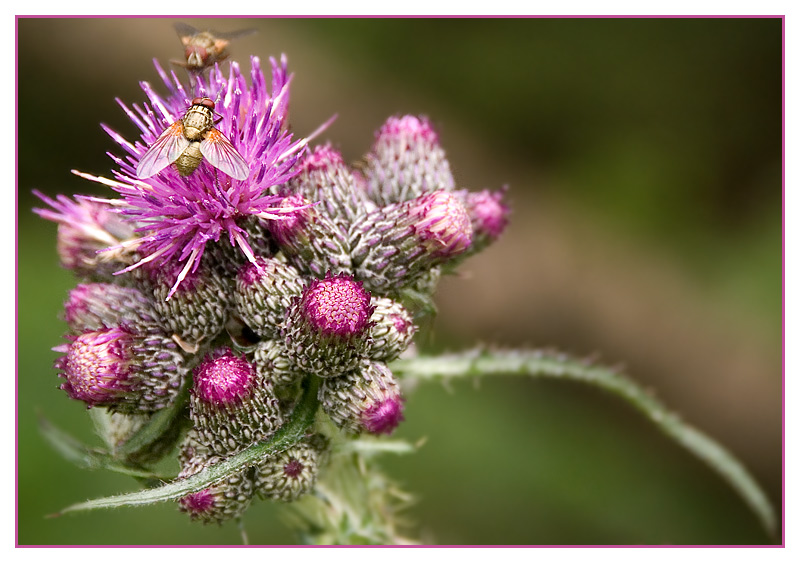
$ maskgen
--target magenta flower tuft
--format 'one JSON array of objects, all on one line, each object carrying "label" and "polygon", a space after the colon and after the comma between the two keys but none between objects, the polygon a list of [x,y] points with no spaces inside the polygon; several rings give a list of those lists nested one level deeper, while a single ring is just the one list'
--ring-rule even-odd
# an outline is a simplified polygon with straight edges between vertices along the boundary
[{"label": "magenta flower tuft", "polygon": [[[208,242],[225,238],[251,261],[255,258],[243,223],[251,217],[272,220],[293,209],[278,205],[282,198],[270,193],[270,188],[284,183],[296,173],[292,168],[308,144],[308,138],[293,140],[287,122],[290,78],[284,56],[279,64],[272,58],[272,87],[269,91],[257,57],[251,57],[250,86],[235,62],[231,63],[228,78],[217,68],[211,70],[208,79],[198,76],[191,96],[173,72],[169,76],[156,62],[156,68],[170,94],[164,99],[147,83],[141,83],[151,105],[128,107],[119,101],[122,108],[141,131],[141,142],[131,143],[105,125],[104,130],[128,153],[127,158],[113,157],[119,168],[113,181],[80,173],[85,178],[107,184],[122,195],[126,205],[120,211],[138,226],[140,237],[138,250],[143,258],[123,271],[129,270],[151,261],[157,265],[176,262],[181,264],[180,274],[166,299],[169,299],[188,273],[197,269]],[[238,180],[230,177],[203,161],[194,172],[185,178],[170,166],[144,181],[136,176],[136,164],[162,132],[184,114],[193,95],[218,99],[215,110],[221,120],[215,125],[231,142],[247,163],[250,173],[246,180]]]},{"label": "magenta flower tuft", "polygon": [[510,211],[510,207],[503,202],[506,189],[496,191],[484,190],[480,192],[466,192],[464,200],[465,206],[471,219],[474,236],[473,248],[469,249],[471,254],[482,249],[499,238],[504,231],[508,223]]},{"label": "magenta flower tuft", "polygon": [[319,392],[319,398],[323,408],[337,426],[348,434],[358,434],[364,431],[375,434],[390,434],[403,419],[402,413],[403,403],[399,388],[391,371],[383,362],[364,360],[358,368],[341,376],[327,379],[323,383]]},{"label": "magenta flower tuft", "polygon": [[254,366],[243,357],[235,356],[230,349],[223,349],[203,360],[194,370],[194,386],[193,393],[196,398],[208,404],[220,407],[239,404],[251,394],[256,382],[256,372]]},{"label": "magenta flower tuft", "polygon": [[398,397],[390,396],[384,400],[377,402],[365,410],[362,416],[362,421],[366,431],[373,434],[390,434],[404,418],[402,414],[402,400]]},{"label": "magenta flower tuft", "polygon": [[189,514],[192,519],[204,519],[211,514],[216,505],[216,499],[214,493],[209,489],[205,489],[201,491],[187,495],[179,500],[182,509]]},{"label": "magenta flower tuft", "polygon": [[300,306],[303,315],[308,322],[321,333],[330,336],[334,335],[344,338],[360,335],[367,328],[370,317],[374,309],[370,304],[371,296],[369,292],[363,288],[362,283],[355,281],[349,275],[341,274],[336,276],[329,276],[324,279],[312,281],[303,293]]},{"label": "magenta flower tuft", "polygon": [[314,373],[322,377],[334,377],[356,367],[368,349],[370,341],[369,329],[372,325],[370,319],[375,307],[371,303],[371,294],[349,275],[341,274],[311,281],[300,297],[294,299],[286,315],[282,333],[290,359],[303,371]]},{"label": "magenta flower tuft", "polygon": [[300,475],[304,468],[303,463],[297,459],[293,458],[287,463],[283,467],[283,472],[286,477],[296,478]]},{"label": "magenta flower tuft", "polygon": [[56,360],[56,368],[62,370],[66,382],[60,386],[73,399],[81,400],[89,406],[112,405],[118,402],[136,388],[140,381],[136,370],[135,359],[132,353],[133,335],[127,330],[117,327],[88,331],[75,338],[66,350],[59,346],[58,351],[66,351],[66,355]]},{"label": "magenta flower tuft", "polygon": [[[53,200],[35,189],[33,193],[53,209],[34,208],[34,212],[43,218],[58,223],[57,249],[62,266],[72,270],[80,276],[111,280],[113,271],[130,264],[133,260],[122,251],[123,244],[135,237],[134,226],[127,223],[115,213],[110,204],[84,199],[74,201],[60,194]],[[116,248],[118,252],[97,252],[110,247]]]},{"label": "magenta flower tuft", "polygon": [[472,237],[472,225],[466,210],[456,196],[449,192],[438,191],[424,195],[407,203],[409,216],[416,219],[414,225],[418,238],[432,256],[451,257],[456,256],[464,252],[469,248]]}]

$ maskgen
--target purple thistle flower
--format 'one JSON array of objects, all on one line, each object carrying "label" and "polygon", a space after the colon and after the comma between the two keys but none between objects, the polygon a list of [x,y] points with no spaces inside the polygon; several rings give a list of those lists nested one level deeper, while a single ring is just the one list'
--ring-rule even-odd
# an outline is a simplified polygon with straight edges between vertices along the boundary
[{"label": "purple thistle flower", "polygon": [[283,329],[283,334],[288,354],[302,371],[314,373],[322,377],[333,377],[355,368],[369,347],[370,340],[369,329],[372,324],[370,320],[375,308],[371,303],[371,293],[364,288],[362,283],[345,274],[312,280],[306,287],[301,296],[294,298],[287,312]]},{"label": "purple thistle flower", "polygon": [[57,247],[61,265],[84,277],[111,278],[111,273],[122,265],[129,265],[134,260],[119,253],[106,253],[98,254],[98,252],[109,247],[117,247],[135,237],[134,227],[123,221],[115,214],[111,204],[81,198],[74,202],[64,195],[57,195],[55,201],[37,190],[33,190],[34,194],[53,209],[34,208],[33,211],[41,217],[58,223]]},{"label": "purple thistle flower", "polygon": [[197,77],[194,95],[217,99],[216,112],[222,119],[215,125],[244,158],[250,170],[247,180],[236,180],[222,173],[205,161],[189,176],[183,177],[170,166],[143,182],[136,175],[137,163],[162,132],[185,113],[193,96],[186,91],[174,72],[168,74],[155,62],[156,68],[170,94],[164,99],[146,82],[140,83],[150,103],[130,108],[118,100],[122,108],[141,131],[141,140],[131,143],[104,124],[103,129],[129,154],[125,159],[110,155],[119,168],[114,173],[114,181],[78,173],[85,178],[106,184],[122,195],[125,205],[119,212],[138,225],[138,250],[144,258],[119,273],[152,261],[157,265],[173,262],[181,262],[181,271],[167,298],[171,297],[186,275],[197,269],[208,241],[218,241],[224,236],[251,261],[255,261],[245,228],[239,224],[251,216],[272,220],[293,209],[279,205],[283,197],[272,194],[269,189],[285,182],[295,175],[294,165],[307,146],[309,138],[294,140],[288,129],[287,117],[291,76],[287,75],[287,61],[283,56],[279,64],[272,58],[272,87],[269,93],[258,57],[251,57],[250,86],[242,74],[237,63],[231,62],[229,77],[225,77],[218,67],[210,71],[208,79]]},{"label": "purple thistle flower", "polygon": [[496,191],[484,190],[480,192],[469,192],[464,195],[464,203],[471,220],[473,231],[473,244],[469,251],[471,253],[481,250],[499,238],[507,226],[510,209],[503,201],[506,189]]},{"label": "purple thistle flower", "polygon": [[361,282],[354,281],[349,275],[341,274],[336,276],[329,276],[321,280],[313,280],[304,291],[299,307],[303,316],[316,331],[327,336],[335,336],[345,339],[362,334],[367,327],[374,308],[370,303],[371,294],[363,288]]},{"label": "purple thistle flower", "polygon": [[202,402],[218,407],[225,407],[239,404],[252,393],[256,383],[256,374],[254,366],[243,357],[235,356],[228,348],[206,358],[194,369],[194,383],[193,394]]},{"label": "purple thistle flower", "polygon": [[323,408],[337,426],[348,434],[358,434],[364,431],[374,434],[390,434],[403,419],[403,400],[398,386],[391,371],[384,363],[367,360],[363,360],[360,367],[339,377],[325,379],[319,391],[319,398]]},{"label": "purple thistle flower", "polygon": [[60,346],[55,350],[67,353],[56,361],[56,368],[64,371],[61,375],[67,381],[60,386],[73,399],[84,401],[88,406],[113,405],[130,393],[139,385],[140,380],[135,364],[136,359],[131,351],[133,346],[133,334],[119,326],[95,331],[88,331],[75,338],[68,347]]}]

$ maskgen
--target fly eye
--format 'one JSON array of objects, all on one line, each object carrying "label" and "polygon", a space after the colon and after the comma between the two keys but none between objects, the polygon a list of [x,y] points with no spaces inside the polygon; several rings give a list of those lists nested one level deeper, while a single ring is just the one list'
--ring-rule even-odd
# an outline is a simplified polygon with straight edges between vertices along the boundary
[{"label": "fly eye", "polygon": [[212,110],[215,108],[215,102],[209,98],[205,97],[197,97],[192,100],[192,105],[201,105],[208,108]]}]

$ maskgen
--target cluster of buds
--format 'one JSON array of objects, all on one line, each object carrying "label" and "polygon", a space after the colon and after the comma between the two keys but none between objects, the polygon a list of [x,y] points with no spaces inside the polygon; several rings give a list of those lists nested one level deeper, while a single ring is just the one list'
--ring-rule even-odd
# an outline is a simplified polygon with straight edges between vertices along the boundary
[{"label": "cluster of buds", "polygon": [[[55,361],[67,395],[92,407],[104,407],[120,427],[137,428],[161,409],[175,405],[182,387],[191,386],[183,433],[169,433],[179,443],[180,477],[187,477],[272,437],[291,414],[305,379],[319,377],[318,403],[343,436],[391,433],[403,419],[403,396],[389,363],[408,350],[416,330],[413,295],[431,297],[441,273],[501,236],[509,214],[501,192],[458,190],[437,134],[427,119],[411,116],[390,119],[378,130],[374,144],[357,169],[348,165],[330,144],[309,148],[309,138],[293,139],[288,126],[289,77],[285,60],[273,61],[271,91],[256,56],[252,58],[249,84],[234,61],[226,76],[217,65],[206,73],[193,73],[190,88],[156,64],[170,96],[163,98],[143,82],[149,104],[122,107],[141,132],[141,139],[131,143],[108,127],[104,128],[128,155],[116,158],[113,180],[77,173],[114,189],[120,197],[41,198],[51,207],[35,212],[58,223],[58,251],[62,265],[73,270],[80,282],[66,301],[67,342],[54,349],[62,355]],[[180,509],[201,522],[219,522],[242,515],[255,496],[288,503],[311,491],[329,453],[330,437],[311,432],[291,447],[179,501]],[[216,100],[217,127],[246,165],[247,178],[231,178],[201,145],[201,162],[190,172],[169,165],[143,179],[136,172],[152,145],[162,142],[161,132],[186,114],[191,97]],[[171,449],[157,443],[152,450],[162,456]],[[119,442],[131,433],[120,431]]]}]

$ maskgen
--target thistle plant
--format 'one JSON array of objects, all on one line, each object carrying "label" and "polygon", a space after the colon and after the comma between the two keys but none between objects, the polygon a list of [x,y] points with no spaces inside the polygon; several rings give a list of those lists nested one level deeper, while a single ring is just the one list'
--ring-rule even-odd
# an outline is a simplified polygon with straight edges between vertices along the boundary
[{"label": "thistle plant", "polygon": [[[133,476],[144,486],[142,491],[75,504],[62,512],[171,501],[189,518],[203,524],[247,523],[247,509],[256,501],[284,505],[305,542],[329,544],[413,544],[416,532],[401,514],[410,497],[382,473],[374,459],[383,451],[413,451],[414,446],[389,437],[405,418],[404,409],[415,383],[504,373],[578,380],[610,390],[639,409],[667,434],[703,460],[732,485],[770,531],[776,522],[768,499],[740,463],[708,437],[687,425],[619,372],[551,352],[481,348],[439,357],[418,352],[412,340],[432,306],[439,279],[500,238],[511,216],[506,188],[468,191],[455,179],[432,122],[424,116],[394,116],[378,127],[373,146],[357,166],[347,164],[331,143],[312,144],[326,127],[297,138],[288,122],[291,77],[285,57],[270,60],[270,79],[254,55],[246,68],[235,60],[191,71],[186,80],[154,63],[164,85],[141,84],[146,102],[119,105],[140,133],[131,141],[104,124],[104,129],[119,146],[109,178],[74,172],[109,189],[108,197],[48,197],[36,191],[46,205],[35,212],[58,225],[57,250],[61,265],[75,273],[77,285],[66,298],[64,309],[67,331],[54,363],[67,399],[85,403],[106,446],[102,451],[82,445],[42,420],[43,433],[69,458]],[[214,130],[231,144],[248,168],[245,178],[231,177],[201,145],[198,165],[190,171],[169,165],[142,179],[139,165],[165,132],[178,123],[197,99],[213,101]],[[165,458],[178,459],[178,474],[159,474],[157,464]]]}]

